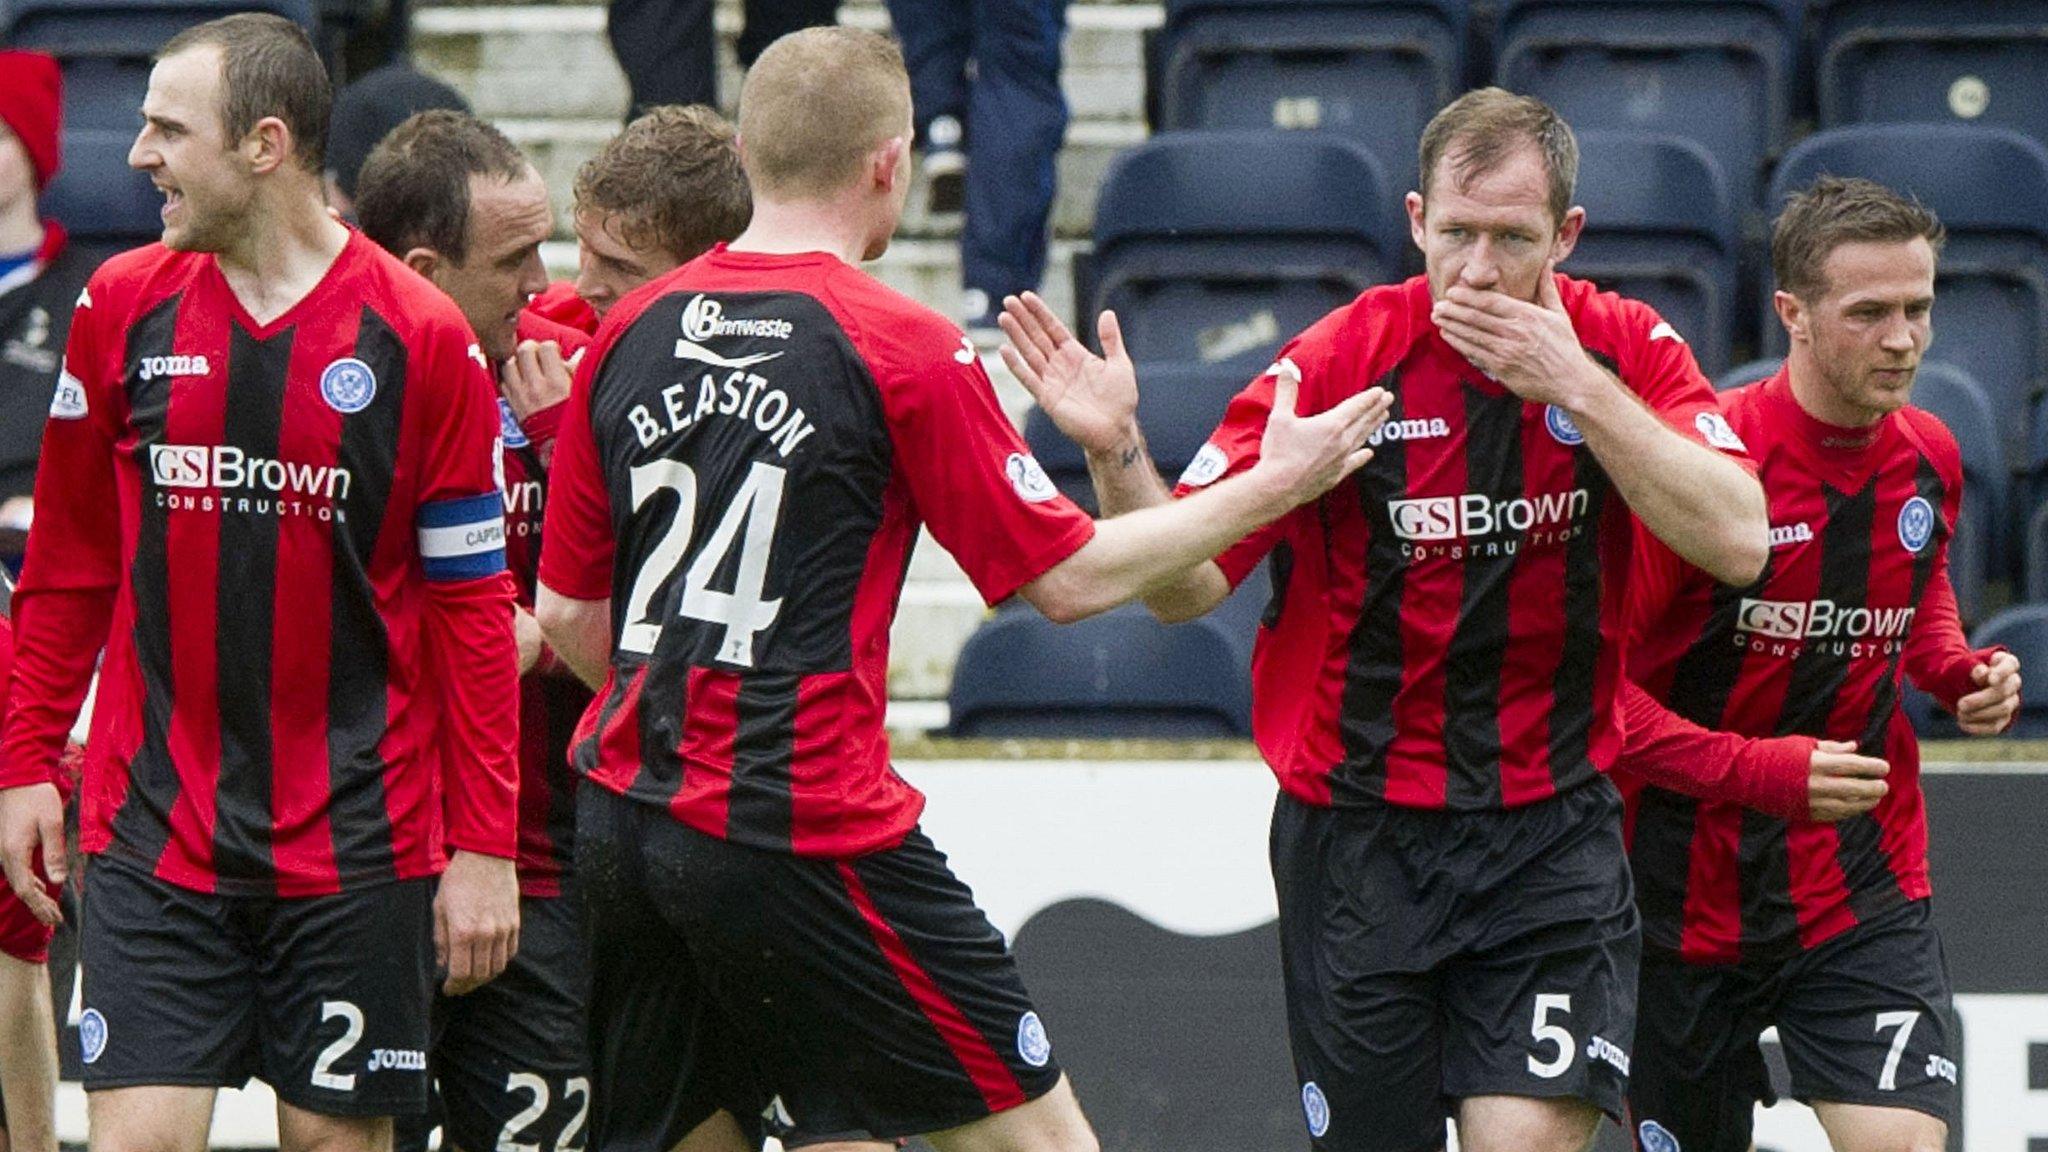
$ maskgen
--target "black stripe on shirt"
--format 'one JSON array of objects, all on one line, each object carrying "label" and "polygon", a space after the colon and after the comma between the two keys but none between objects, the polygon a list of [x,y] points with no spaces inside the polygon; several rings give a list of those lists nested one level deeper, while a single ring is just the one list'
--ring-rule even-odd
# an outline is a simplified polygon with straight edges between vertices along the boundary
[{"label": "black stripe on shirt", "polygon": [[[1518,535],[1503,527],[1492,540],[1465,542],[1460,607],[1444,658],[1444,700],[1445,806],[1454,809],[1496,809],[1502,804],[1500,715],[1503,657],[1509,645],[1509,591],[1521,549]],[[1464,383],[1466,492],[1483,494],[1494,507],[1524,497],[1526,484],[1521,438],[1524,402],[1512,392],[1492,395]]]},{"label": "black stripe on shirt", "polygon": [[737,697],[734,759],[728,821],[728,838],[753,846],[779,852],[790,852],[793,815],[792,778],[793,741],[801,675],[786,673],[755,673],[742,676]]},{"label": "black stripe on shirt", "polygon": [[[143,686],[142,742],[129,768],[128,788],[111,824],[115,848],[153,872],[169,843],[171,810],[180,793],[178,771],[167,742],[175,711],[169,585],[172,574],[167,554],[168,510],[161,502],[167,493],[155,480],[152,448],[164,445],[171,392],[169,377],[158,375],[146,379],[131,366],[125,384],[141,482],[139,533],[130,576],[135,598],[134,644]],[[129,328],[125,362],[132,366],[173,354],[183,295],[170,296]]]},{"label": "black stripe on shirt", "polygon": [[[1404,648],[1401,623],[1406,564],[1399,539],[1392,530],[1389,505],[1406,497],[1408,484],[1405,440],[1389,437],[1374,448],[1374,458],[1356,474],[1350,488],[1358,500],[1367,537],[1364,565],[1364,599],[1351,636],[1338,722],[1346,759],[1331,776],[1332,798],[1353,800],[1385,797],[1387,753],[1395,735],[1393,706],[1405,673]],[[1391,372],[1378,383],[1396,397],[1386,420],[1390,423],[1403,418],[1398,374]]]}]

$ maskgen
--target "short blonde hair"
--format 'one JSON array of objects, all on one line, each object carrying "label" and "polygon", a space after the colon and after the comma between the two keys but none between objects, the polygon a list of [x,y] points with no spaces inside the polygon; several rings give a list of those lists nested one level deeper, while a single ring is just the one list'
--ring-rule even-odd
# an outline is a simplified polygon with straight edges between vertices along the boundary
[{"label": "short blonde hair", "polygon": [[843,190],[857,178],[863,161],[881,144],[906,132],[910,113],[909,83],[901,53],[894,41],[877,33],[837,25],[804,29],[779,38],[760,56],[746,77],[741,96],[739,126],[747,176],[757,195],[798,199],[824,198]]}]

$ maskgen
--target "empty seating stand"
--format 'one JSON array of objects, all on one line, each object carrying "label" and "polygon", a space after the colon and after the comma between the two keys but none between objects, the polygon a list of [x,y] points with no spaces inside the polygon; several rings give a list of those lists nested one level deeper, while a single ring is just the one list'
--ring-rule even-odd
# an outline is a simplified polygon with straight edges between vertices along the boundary
[{"label": "empty seating stand", "polygon": [[[1971,636],[1971,645],[1979,648],[2002,644],[2019,658],[2023,670],[2048,665],[2048,605],[2028,604],[2003,610],[1981,625]],[[2033,739],[2048,737],[2048,699],[2037,693],[2023,693],[2020,710],[2007,734],[2014,737]]]},{"label": "empty seating stand", "polygon": [[1578,200],[1588,213],[1585,228],[1563,271],[1651,305],[1688,341],[1703,371],[1711,375],[1726,368],[1737,283],[1738,227],[1725,176],[1711,156],[1694,141],[1667,135],[1590,130],[1579,133],[1581,153]]},{"label": "empty seating stand", "polygon": [[1764,166],[1785,141],[1803,17],[1801,0],[1503,0],[1495,75],[1501,86],[1546,100],[1577,129],[1623,129],[1677,134],[1696,140],[1721,164],[1739,205],[1755,203]]},{"label": "empty seating stand", "polygon": [[[1226,365],[1220,368],[1196,364],[1163,364],[1141,371],[1138,417],[1156,466],[1170,485],[1192,460],[1222,418],[1230,400],[1250,382],[1251,374]],[[1034,406],[1026,416],[1025,437],[1038,461],[1059,488],[1092,512],[1096,507],[1082,450],[1058,431],[1044,411]]]},{"label": "empty seating stand", "polygon": [[2048,0],[1827,0],[1817,7],[1817,91],[1822,126],[1877,122],[1934,122],[2000,125],[2048,139]]},{"label": "empty seating stand", "polygon": [[1465,0],[1166,0],[1166,20],[1157,45],[1159,126],[1163,129],[1302,129],[1328,131],[1351,138],[1375,153],[1400,193],[1414,187],[1417,143],[1428,118],[1464,88],[1467,13]]},{"label": "empty seating stand", "polygon": [[1090,277],[1077,294],[1092,340],[1094,314],[1107,307],[1118,311],[1127,347],[1142,367],[1165,362],[1228,365],[1248,376],[1265,367],[1282,342],[1372,284],[1397,280],[1408,240],[1399,220],[1399,203],[1377,161],[1357,145],[1329,134],[1257,132],[1180,132],[1163,134],[1118,156],[1103,180],[1097,207]]}]

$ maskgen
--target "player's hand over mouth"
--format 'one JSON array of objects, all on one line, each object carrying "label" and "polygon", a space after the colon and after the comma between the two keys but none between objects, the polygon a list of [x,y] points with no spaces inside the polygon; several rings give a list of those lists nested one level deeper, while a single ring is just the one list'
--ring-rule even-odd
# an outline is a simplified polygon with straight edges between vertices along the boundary
[{"label": "player's hand over mouth", "polygon": [[465,851],[452,852],[434,901],[434,941],[437,967],[446,972],[443,992],[459,996],[478,988],[501,973],[517,951],[519,930],[519,895],[514,860]]},{"label": "player's hand over mouth", "polygon": [[1578,387],[1590,364],[1557,289],[1554,265],[1547,264],[1539,282],[1536,304],[1496,291],[1453,285],[1433,307],[1432,317],[1444,339],[1473,365],[1527,402],[1559,405],[1570,410],[1578,399]]},{"label": "player's hand over mouth", "polygon": [[1385,389],[1374,386],[1352,396],[1325,412],[1307,416],[1296,415],[1299,381],[1289,372],[1274,373],[1275,389],[1272,410],[1263,436],[1259,461],[1248,475],[1262,478],[1276,492],[1281,509],[1289,509],[1317,498],[1369,461],[1374,454],[1367,441],[1385,420],[1393,399]]},{"label": "player's hand over mouth", "polygon": [[1866,813],[1875,807],[1889,790],[1884,780],[1890,768],[1884,760],[1858,755],[1852,742],[1819,741],[1811,756],[1808,793],[1810,818],[1815,822],[1833,823]]},{"label": "player's hand over mouth", "polygon": [[1117,318],[1110,310],[1100,314],[1097,331],[1104,356],[1091,354],[1035,292],[1006,298],[998,322],[1009,342],[999,350],[1004,361],[1058,428],[1086,451],[1100,453],[1114,451],[1132,431],[1138,397],[1134,366],[1124,347]]}]

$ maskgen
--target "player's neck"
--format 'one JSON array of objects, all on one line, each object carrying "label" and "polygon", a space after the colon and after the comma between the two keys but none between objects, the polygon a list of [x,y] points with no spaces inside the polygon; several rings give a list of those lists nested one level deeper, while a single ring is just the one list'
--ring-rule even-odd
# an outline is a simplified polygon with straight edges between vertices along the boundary
[{"label": "player's neck", "polygon": [[44,227],[37,213],[33,197],[23,196],[0,212],[0,255],[17,255],[39,249],[44,240]]},{"label": "player's neck", "polygon": [[731,251],[769,254],[828,253],[851,265],[861,263],[868,245],[869,223],[860,212],[844,204],[804,201],[756,200],[748,227],[728,246]]},{"label": "player's neck", "polygon": [[215,254],[222,273],[245,310],[259,323],[268,324],[310,293],[325,275],[348,242],[349,230],[330,216],[317,194],[277,196],[268,203],[259,202],[235,243]]}]

